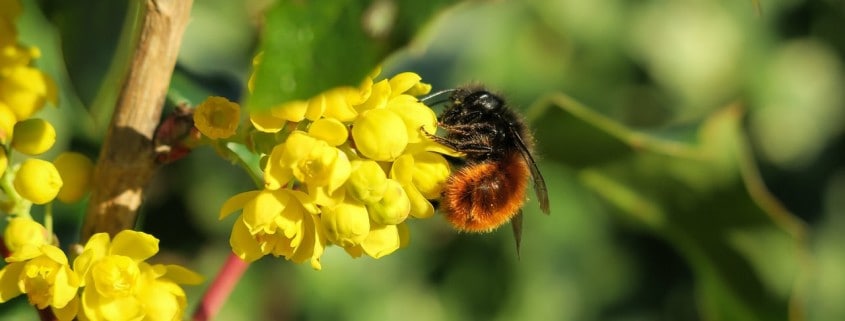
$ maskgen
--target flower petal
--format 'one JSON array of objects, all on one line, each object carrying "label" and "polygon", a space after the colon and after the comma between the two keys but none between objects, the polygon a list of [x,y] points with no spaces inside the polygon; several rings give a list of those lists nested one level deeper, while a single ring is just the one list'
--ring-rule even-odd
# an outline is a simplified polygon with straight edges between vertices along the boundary
[{"label": "flower petal", "polygon": [[75,280],[76,277],[74,272],[70,270],[67,266],[61,266],[55,275],[55,279],[53,284],[52,303],[51,305],[57,308],[63,308],[76,297],[78,288],[78,280]]},{"label": "flower petal", "polygon": [[257,241],[249,231],[241,216],[234,224],[230,237],[230,245],[232,248],[233,253],[246,262],[253,262],[264,256]]},{"label": "flower petal", "polygon": [[245,204],[256,197],[261,191],[255,190],[241,193],[231,197],[225,202],[221,208],[219,218],[221,220],[240,209],[244,208]]},{"label": "flower petal", "polygon": [[286,123],[285,120],[275,116],[269,111],[254,111],[249,113],[249,117],[251,124],[259,131],[269,133],[274,133],[278,132],[283,128]]},{"label": "flower petal", "polygon": [[159,249],[159,240],[153,236],[147,233],[130,230],[125,230],[118,233],[113,240],[109,252],[110,255],[123,255],[131,258],[137,262],[143,261],[157,253]]},{"label": "flower petal", "polygon": [[165,265],[166,269],[166,274],[163,276],[176,283],[183,284],[187,284],[194,285],[202,283],[204,280],[203,276],[193,271],[179,265]]},{"label": "flower petal", "polygon": [[334,147],[343,144],[348,138],[348,131],[345,125],[338,120],[333,118],[322,118],[311,124],[308,130],[308,134],[313,137],[326,141],[330,146]]},{"label": "flower petal", "polygon": [[69,321],[74,319],[77,315],[79,308],[79,304],[80,300],[78,296],[74,295],[70,301],[66,305],[61,308],[58,308],[52,305],[52,311],[58,320],[63,321]]},{"label": "flower petal", "polygon": [[274,116],[281,119],[293,122],[299,122],[305,119],[305,115],[308,108],[308,103],[309,102],[305,101],[298,100],[285,103],[276,107],[271,108],[270,112]]},{"label": "flower petal", "polygon": [[5,302],[21,294],[21,290],[18,285],[18,282],[25,263],[17,262],[7,264],[4,268],[0,270],[0,303]]},{"label": "flower petal", "polygon": [[422,77],[415,73],[411,72],[403,72],[392,77],[389,81],[392,91],[392,96],[397,96],[407,91],[412,88],[422,80]]},{"label": "flower petal", "polygon": [[397,227],[396,225],[380,225],[372,228],[366,238],[361,244],[361,246],[365,253],[370,256],[377,259],[396,251],[400,246],[400,239]]},{"label": "flower petal", "polygon": [[369,216],[367,210],[363,205],[344,202],[332,208],[324,208],[321,217],[321,221],[326,233],[327,239],[333,243],[343,247],[352,246],[359,244],[364,240],[370,228]]}]

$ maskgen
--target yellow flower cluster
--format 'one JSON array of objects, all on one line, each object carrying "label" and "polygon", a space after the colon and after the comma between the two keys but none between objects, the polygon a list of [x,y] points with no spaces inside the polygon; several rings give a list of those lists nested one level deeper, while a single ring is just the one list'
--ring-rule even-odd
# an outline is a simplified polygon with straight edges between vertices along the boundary
[{"label": "yellow flower cluster", "polygon": [[408,243],[407,217],[426,218],[433,216],[434,208],[429,200],[438,198],[450,172],[449,164],[441,154],[450,152],[424,134],[436,132],[436,117],[434,112],[415,97],[430,92],[430,85],[422,83],[418,74],[407,72],[377,82],[372,74],[358,87],[343,87],[331,89],[305,101],[288,102],[265,111],[250,112],[250,121],[255,130],[274,135],[254,135],[252,141],[257,153],[262,154],[264,189],[237,194],[224,203],[220,219],[242,208],[242,213],[233,227],[230,242],[235,254],[249,262],[270,254],[300,263],[309,259],[313,268],[320,269],[320,258],[326,246],[333,244],[344,248],[353,258],[365,254],[376,259],[389,254]]},{"label": "yellow flower cluster", "polygon": [[144,261],[158,252],[158,240],[149,234],[128,230],[120,232],[112,239],[105,233],[97,233],[89,239],[82,252],[71,264],[65,254],[57,247],[52,244],[52,238],[43,226],[31,219],[13,218],[4,232],[4,241],[11,254],[6,260],[7,264],[0,272],[0,304],[25,293],[30,303],[40,309],[50,308],[58,320],[71,320],[76,317],[80,320],[176,320],[181,318],[186,305],[185,293],[179,284],[199,284],[203,279],[194,272],[177,265],[151,265]]},{"label": "yellow flower cluster", "polygon": [[7,195],[8,201],[1,205],[8,212],[28,216],[28,212],[18,213],[22,208],[25,212],[29,207],[21,204],[23,200],[36,204],[46,204],[57,197],[64,202],[75,202],[83,197],[88,188],[93,167],[88,165],[92,162],[80,154],[54,163],[32,158],[24,160],[19,167],[10,167],[8,153],[14,150],[28,156],[36,156],[48,151],[56,142],[56,131],[48,121],[30,117],[43,108],[47,102],[57,105],[57,91],[55,83],[45,72],[31,66],[31,62],[41,55],[36,47],[25,47],[18,43],[15,21],[21,12],[21,3],[16,0],[0,0],[0,64],[0,145],[0,175],[9,176],[14,175],[13,182],[14,192],[6,189]]}]

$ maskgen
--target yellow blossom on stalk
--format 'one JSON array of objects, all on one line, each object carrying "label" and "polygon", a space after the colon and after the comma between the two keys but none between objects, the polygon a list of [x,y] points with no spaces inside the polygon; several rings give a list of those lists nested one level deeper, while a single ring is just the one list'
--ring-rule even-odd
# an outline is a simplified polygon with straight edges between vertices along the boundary
[{"label": "yellow blossom on stalk", "polygon": [[356,160],[352,162],[352,172],[347,183],[347,188],[350,195],[356,199],[366,204],[376,203],[382,199],[388,187],[388,180],[384,171],[375,161],[369,160]]},{"label": "yellow blossom on stalk", "polygon": [[57,103],[58,92],[55,84],[49,76],[40,70],[26,66],[17,66],[8,69],[7,73],[0,83],[0,100],[9,106],[19,120],[28,118],[43,107],[46,102]]},{"label": "yellow blossom on stalk", "polygon": [[58,200],[67,203],[73,203],[83,198],[86,193],[90,190],[94,164],[89,158],[82,154],[74,152],[64,152],[57,157],[53,162],[61,178],[63,183],[57,195]]},{"label": "yellow blossom on stalk", "polygon": [[402,223],[409,216],[411,209],[410,199],[407,194],[404,188],[398,181],[391,179],[387,179],[385,192],[380,200],[376,202],[367,205],[370,217],[375,222],[384,225],[394,225]]},{"label": "yellow blossom on stalk", "polygon": [[[431,91],[431,86],[421,82],[421,77],[414,73],[401,73],[389,79],[375,80],[376,73],[370,75],[357,87],[341,87],[328,90],[309,99],[280,104],[267,110],[250,112],[250,123],[259,132],[274,133],[275,147],[255,149],[262,154],[264,189],[235,195],[226,202],[221,211],[221,218],[242,209],[242,213],[235,222],[230,239],[234,253],[246,261],[254,261],[266,255],[282,256],[295,262],[310,261],[315,270],[320,268],[320,258],[326,246],[333,244],[342,248],[355,258],[364,254],[378,259],[408,244],[407,218],[430,218],[435,210],[429,200],[438,198],[449,175],[449,166],[442,154],[450,151],[431,140],[425,133],[435,133],[437,122],[435,112],[416,98]],[[280,131],[286,124],[295,127],[288,131]],[[272,136],[262,135],[262,145]]]},{"label": "yellow blossom on stalk", "polygon": [[374,109],[365,112],[354,122],[352,130],[352,135],[355,140],[358,151],[365,157],[378,161],[392,161],[401,155],[408,143],[407,127],[400,116],[396,113],[389,109]]},{"label": "yellow blossom on stalk", "polygon": [[221,219],[242,208],[242,213],[235,224],[229,241],[235,254],[245,261],[252,262],[266,255],[281,256],[298,264],[309,259],[313,268],[320,269],[320,257],[326,244],[325,235],[319,221],[317,208],[309,196],[303,192],[285,189],[246,192],[236,195],[228,200],[221,209]]},{"label": "yellow blossom on stalk", "polygon": [[43,245],[48,245],[52,242],[52,237],[48,232],[46,228],[39,223],[29,218],[14,217],[10,220],[3,234],[4,242],[9,252],[13,254],[21,252],[34,253]]},{"label": "yellow blossom on stalk", "polygon": [[35,204],[45,204],[53,200],[57,195],[63,184],[61,177],[55,166],[51,163],[43,160],[31,158],[22,163],[14,179],[13,184],[17,192],[23,197]]},{"label": "yellow blossom on stalk", "polygon": [[[349,176],[351,171],[351,166],[346,154],[336,148],[331,146],[325,141],[310,136],[306,133],[294,130],[283,144],[277,145],[273,150],[265,168],[265,187],[269,189],[277,189],[295,179],[307,185],[309,193],[315,197],[315,203],[322,205],[335,204],[343,199],[343,193],[336,193]],[[342,135],[340,132],[335,135]]]},{"label": "yellow blossom on stalk", "polygon": [[13,134],[15,125],[17,121],[17,117],[11,109],[10,107],[0,100],[0,143],[4,143],[8,142],[11,138]]},{"label": "yellow blossom on stalk", "polygon": [[321,215],[322,223],[326,229],[326,234],[329,241],[340,246],[345,247],[354,246],[360,244],[368,235],[370,228],[370,222],[368,211],[363,205],[351,202],[345,202],[336,206],[324,208]]},{"label": "yellow blossom on stalk", "polygon": [[53,126],[48,122],[42,119],[35,118],[31,118],[16,123],[14,126],[14,133],[12,141],[12,147],[16,150],[24,154],[34,156],[45,152],[52,147],[56,140],[56,132]]},{"label": "yellow blossom on stalk", "polygon": [[34,251],[19,251],[6,259],[8,263],[0,272],[0,303],[5,302],[21,294],[26,294],[30,303],[40,309],[51,308],[55,316],[60,320],[71,320],[77,315],[78,306],[77,291],[80,285],[80,280],[78,276],[70,267],[66,256],[60,249],[51,245],[43,244]]},{"label": "yellow blossom on stalk", "polygon": [[236,131],[240,117],[240,106],[236,103],[230,101],[223,97],[212,96],[208,98],[196,107],[193,118],[196,128],[204,135],[212,139],[223,139],[228,138],[234,135]]},{"label": "yellow blossom on stalk", "polygon": [[433,216],[434,212],[433,205],[427,200],[438,198],[449,176],[450,170],[448,162],[441,155],[430,152],[421,152],[419,153],[403,155],[393,163],[390,173],[390,177],[398,181],[404,189],[408,196],[411,204],[411,215],[417,218],[425,218]]},{"label": "yellow blossom on stalk", "polygon": [[73,262],[74,271],[80,275],[82,288],[81,299],[80,320],[180,320],[186,305],[185,292],[178,284],[197,284],[202,282],[202,277],[192,271],[177,265],[148,264],[144,261],[158,252],[158,239],[146,233],[129,230],[123,230],[110,240],[108,233],[98,233],[92,236],[85,245],[83,251]]}]

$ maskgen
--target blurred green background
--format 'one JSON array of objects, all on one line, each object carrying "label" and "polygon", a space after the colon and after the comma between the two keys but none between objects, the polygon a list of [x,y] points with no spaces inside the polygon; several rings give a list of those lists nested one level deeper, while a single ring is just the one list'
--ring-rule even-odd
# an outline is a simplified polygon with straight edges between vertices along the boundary
[{"label": "blurred green background", "polygon": [[[404,50],[389,51],[414,30],[397,30],[388,41],[372,45],[388,55],[382,75],[414,70],[438,90],[476,81],[506,95],[514,108],[522,111],[535,130],[541,169],[549,188],[551,216],[542,216],[533,200],[527,203],[521,259],[517,259],[508,228],[484,235],[457,234],[440,217],[411,223],[411,245],[379,260],[350,258],[340,248],[330,248],[323,257],[323,271],[269,257],[253,264],[216,320],[845,320],[845,112],[845,1],[762,0],[760,13],[751,1],[721,0],[590,0],[468,1],[428,14],[430,7],[403,1],[379,0],[362,6],[386,5],[426,23]],[[61,108],[42,111],[61,135],[49,158],[68,148],[96,157],[119,83],[109,62],[126,54],[118,44],[128,4],[120,1],[27,1],[18,26],[22,42],[42,49],[38,65],[56,78],[61,88]],[[211,278],[229,253],[228,238],[233,218],[217,222],[219,206],[231,195],[254,188],[247,175],[204,148],[160,170],[149,189],[140,228],[162,239],[158,261],[184,264]],[[212,93],[242,101],[253,55],[266,31],[262,15],[272,1],[196,0],[171,87],[169,107],[179,102],[197,103]],[[85,204],[58,207],[57,230],[61,240],[75,240]],[[37,320],[35,312],[21,299],[0,306],[0,320]],[[319,54],[335,62],[349,45],[339,42],[334,49]],[[189,288],[189,311],[201,296],[205,286]]]}]

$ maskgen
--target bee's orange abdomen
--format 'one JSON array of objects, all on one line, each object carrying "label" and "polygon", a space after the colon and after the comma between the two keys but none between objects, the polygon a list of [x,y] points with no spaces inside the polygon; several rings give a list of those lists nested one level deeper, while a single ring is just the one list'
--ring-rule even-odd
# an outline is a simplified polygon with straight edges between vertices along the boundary
[{"label": "bee's orange abdomen", "polygon": [[447,219],[457,230],[470,232],[488,232],[506,223],[517,213],[524,203],[527,184],[530,173],[526,162],[518,152],[513,152],[504,160],[496,162],[489,161],[470,164],[461,169],[450,177],[443,192],[442,206]]}]

